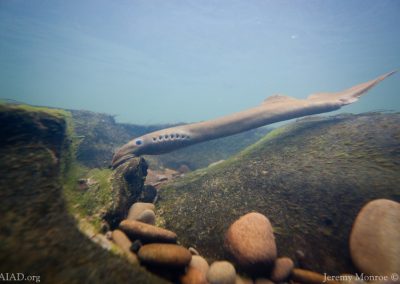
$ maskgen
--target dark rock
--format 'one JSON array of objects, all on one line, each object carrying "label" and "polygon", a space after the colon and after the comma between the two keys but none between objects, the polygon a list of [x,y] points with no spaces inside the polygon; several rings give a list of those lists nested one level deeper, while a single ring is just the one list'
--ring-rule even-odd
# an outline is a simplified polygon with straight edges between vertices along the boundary
[{"label": "dark rock", "polygon": [[131,240],[140,239],[144,243],[158,242],[167,243],[176,243],[177,236],[174,232],[161,228],[155,226],[132,220],[125,220],[120,223],[119,228],[127,234]]},{"label": "dark rock", "polygon": [[189,251],[185,248],[181,246],[173,244],[165,244],[156,243],[152,244],[148,244],[141,247],[138,253],[139,260],[142,264],[150,266],[158,266],[176,268],[181,268],[186,266],[190,263],[192,256]]},{"label": "dark rock", "polygon": [[350,250],[353,261],[360,271],[370,275],[381,275],[390,276],[394,273],[400,273],[400,203],[391,200],[383,199],[378,199],[368,203],[361,209],[354,223],[350,238]]},{"label": "dark rock", "polygon": [[80,179],[77,181],[79,189],[81,190],[85,190],[89,189],[89,185],[87,183],[87,179]]},{"label": "dark rock", "polygon": [[150,203],[156,202],[155,201],[157,197],[157,191],[156,187],[153,186],[148,184],[145,184],[142,194],[142,196],[140,199],[141,202]]},{"label": "dark rock", "polygon": [[132,246],[131,244],[130,250],[135,253],[137,253],[143,245],[141,241],[139,240],[135,240],[134,242],[133,240]]},{"label": "dark rock", "polygon": [[257,274],[264,273],[267,268],[272,266],[277,256],[277,251],[272,227],[270,222],[267,217],[259,213],[253,212],[245,215],[240,218],[231,225],[226,233],[224,245],[227,251],[232,257],[235,263],[242,269],[252,274]]},{"label": "dark rock", "polygon": [[185,164],[182,164],[182,166],[181,164],[177,170],[179,173],[184,174],[189,173],[191,171],[189,167]]},{"label": "dark rock", "polygon": [[139,199],[143,188],[145,176],[147,175],[147,164],[143,158],[134,158],[116,168],[112,175],[111,194],[112,199],[109,205],[107,206],[104,218],[110,225],[112,229],[116,228],[121,220],[122,220],[127,216],[129,205],[135,202]]}]

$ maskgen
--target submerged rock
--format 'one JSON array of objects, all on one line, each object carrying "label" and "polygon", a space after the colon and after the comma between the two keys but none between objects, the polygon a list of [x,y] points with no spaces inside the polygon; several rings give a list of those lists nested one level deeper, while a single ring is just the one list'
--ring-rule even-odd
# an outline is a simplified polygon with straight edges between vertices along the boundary
[{"label": "submerged rock", "polygon": [[173,244],[163,244],[155,243],[142,246],[139,251],[138,255],[140,262],[146,265],[153,266],[159,266],[175,268],[181,268],[186,266],[190,263],[192,256],[189,251],[185,248],[181,246]]},{"label": "submerged rock", "polygon": [[104,218],[110,225],[112,229],[117,227],[119,222],[127,216],[129,206],[140,198],[143,189],[145,176],[147,175],[147,164],[143,158],[134,158],[116,168],[112,175],[111,180],[112,180],[111,187],[112,192],[110,195],[112,199],[106,209],[106,213],[104,214]]},{"label": "submerged rock", "polygon": [[142,194],[142,196],[140,199],[141,203],[142,202],[152,203],[156,201],[157,195],[157,190],[154,186],[147,184],[145,184]]},{"label": "submerged rock", "polygon": [[235,284],[236,280],[236,271],[234,267],[230,262],[226,261],[217,261],[213,263],[212,263],[208,271],[207,276],[207,281],[211,284]]},{"label": "submerged rock", "polygon": [[253,280],[249,278],[245,277],[243,277],[238,275],[236,276],[236,280],[235,284],[254,284]]},{"label": "submerged rock", "polygon": [[280,254],[294,259],[296,250],[302,250],[306,257],[301,263],[308,269],[326,272],[334,276],[345,271],[351,273],[357,272],[350,258],[348,240],[353,222],[363,204],[373,199],[382,198],[399,200],[400,168],[400,113],[370,113],[355,115],[342,115],[331,117],[313,117],[295,122],[272,131],[259,142],[218,166],[195,171],[167,185],[159,190],[158,211],[157,217],[165,221],[165,226],[177,233],[182,244],[195,247],[210,261],[227,258],[223,247],[224,235],[230,224],[246,213],[256,211],[268,217],[273,223],[277,247]]},{"label": "submerged rock", "polygon": [[138,264],[138,259],[137,257],[131,250],[132,243],[128,238],[122,231],[118,230],[114,230],[112,233],[112,238],[113,240],[122,251],[130,262],[134,264]]},{"label": "submerged rock", "polygon": [[154,211],[150,210],[151,209],[146,209],[138,216],[136,220],[138,221],[152,225],[155,225],[156,217]]},{"label": "submerged rock", "polygon": [[240,218],[231,225],[226,233],[224,245],[228,253],[232,256],[234,261],[240,268],[253,274],[261,273],[271,267],[277,256],[277,250],[271,224],[267,217],[259,213],[253,212],[245,215]]},{"label": "submerged rock", "polygon": [[132,220],[125,220],[120,223],[119,228],[127,234],[132,241],[138,239],[145,243],[155,242],[170,243],[175,243],[177,239],[177,235],[174,232],[161,228],[155,226]]},{"label": "submerged rock", "polygon": [[204,273],[193,267],[189,266],[186,272],[180,279],[181,284],[208,284],[206,277],[206,276]]},{"label": "submerged rock", "polygon": [[126,219],[129,220],[137,220],[142,212],[146,210],[150,210],[154,211],[155,209],[155,205],[151,203],[141,202],[135,202],[130,208]]},{"label": "submerged rock", "polygon": [[294,263],[293,262],[290,258],[286,257],[283,257],[276,259],[273,269],[272,269],[270,277],[272,281],[278,283],[285,282],[289,277],[294,267]]},{"label": "submerged rock", "polygon": [[206,275],[209,269],[209,265],[207,261],[202,257],[198,255],[192,255],[192,257],[191,261],[189,265],[189,267],[191,267],[195,268],[201,272],[205,275]]},{"label": "submerged rock", "polygon": [[350,238],[350,250],[352,258],[355,264],[361,271],[370,275],[383,275],[390,276],[394,273],[400,273],[400,203],[391,200],[383,199],[379,199],[367,203],[360,211],[354,223]]},{"label": "submerged rock", "polygon": [[319,284],[323,283],[332,284],[339,284],[341,283],[333,280],[329,280],[323,275],[312,271],[301,269],[295,268],[294,270],[293,268],[291,279],[295,282],[297,282],[307,284]]}]

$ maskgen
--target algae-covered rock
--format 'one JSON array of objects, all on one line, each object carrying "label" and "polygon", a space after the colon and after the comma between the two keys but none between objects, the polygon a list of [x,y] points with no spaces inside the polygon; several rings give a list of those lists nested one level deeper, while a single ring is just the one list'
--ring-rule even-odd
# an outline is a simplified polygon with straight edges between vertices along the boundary
[{"label": "algae-covered rock", "polygon": [[125,218],[132,203],[136,202],[140,197],[143,189],[144,183],[147,173],[147,164],[143,158],[134,158],[121,165],[112,173],[111,182],[110,195],[111,199],[105,210],[106,210],[104,218],[110,225],[112,228],[116,228],[121,220]]},{"label": "algae-covered rock", "polygon": [[359,210],[367,201],[378,198],[385,198],[400,201],[400,113],[371,113],[357,115],[343,115],[326,118],[313,117],[301,120],[273,131],[260,141],[229,160],[213,167],[197,171],[160,189],[157,216],[167,228],[177,233],[182,244],[186,246],[194,246],[200,250],[204,256],[211,260],[227,258],[223,249],[224,234],[232,222],[248,212],[257,211],[268,217],[274,229],[279,255],[285,255],[294,259],[296,250],[304,251],[304,261],[310,269],[335,275],[342,271],[350,272],[355,270],[351,263],[348,245],[348,240],[352,224]]},{"label": "algae-covered rock", "polygon": [[22,273],[26,276],[37,276],[36,282],[45,283],[157,283],[164,282],[137,266],[134,266],[121,257],[116,256],[94,244],[77,229],[74,218],[69,215],[63,194],[62,185],[61,170],[65,168],[66,157],[62,157],[68,152],[70,141],[66,133],[65,112],[28,107],[0,105],[0,166],[1,170],[0,187],[0,271],[4,273]]}]

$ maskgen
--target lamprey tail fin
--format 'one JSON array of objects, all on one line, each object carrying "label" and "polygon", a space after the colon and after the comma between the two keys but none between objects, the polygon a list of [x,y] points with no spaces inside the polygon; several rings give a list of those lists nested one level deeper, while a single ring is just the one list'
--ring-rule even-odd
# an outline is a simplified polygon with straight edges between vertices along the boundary
[{"label": "lamprey tail fin", "polygon": [[398,71],[392,71],[367,82],[362,83],[358,85],[352,87],[341,92],[333,93],[318,93],[310,95],[307,99],[312,100],[319,100],[323,101],[330,100],[339,100],[343,106],[344,105],[350,104],[358,100],[360,96],[361,96],[371,89],[373,87],[388,77],[392,75]]}]

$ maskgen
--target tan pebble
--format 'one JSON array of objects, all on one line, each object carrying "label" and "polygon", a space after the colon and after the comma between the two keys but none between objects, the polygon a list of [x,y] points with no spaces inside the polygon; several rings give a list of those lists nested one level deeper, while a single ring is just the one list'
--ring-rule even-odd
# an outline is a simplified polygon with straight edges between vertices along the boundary
[{"label": "tan pebble", "polygon": [[123,253],[131,263],[136,264],[138,264],[138,259],[136,255],[130,249],[132,243],[128,238],[122,231],[118,230],[114,230],[112,233],[112,238],[115,244],[120,248]]},{"label": "tan pebble", "polygon": [[253,275],[263,273],[267,267],[271,267],[273,264],[277,256],[277,250],[272,227],[270,222],[267,217],[259,213],[254,212],[252,213],[248,213],[237,220],[231,225],[226,233],[224,244],[226,250],[233,258],[235,262],[239,267]]},{"label": "tan pebble", "polygon": [[152,225],[156,225],[155,224],[156,217],[155,214],[152,210],[148,209],[146,209],[138,216],[137,221],[138,221]]},{"label": "tan pebble", "polygon": [[230,262],[226,261],[217,261],[213,263],[212,263],[209,269],[206,277],[208,282],[211,284],[235,284],[236,280],[236,271],[234,267]]},{"label": "tan pebble", "polygon": [[125,220],[120,223],[119,228],[126,233],[131,240],[139,239],[145,243],[157,242],[176,243],[177,236],[174,232],[161,228],[155,226],[132,220]]},{"label": "tan pebble", "polygon": [[209,269],[209,265],[207,261],[202,257],[198,255],[192,255],[192,258],[190,263],[189,266],[195,268],[200,271],[205,275],[206,275]]},{"label": "tan pebble", "polygon": [[354,222],[350,237],[350,251],[353,262],[360,271],[370,275],[385,275],[390,277],[393,273],[400,273],[400,247],[399,243],[400,237],[400,203],[386,199],[378,199],[367,203],[360,211]]},{"label": "tan pebble", "polygon": [[244,277],[237,275],[236,278],[236,283],[234,284],[252,284],[254,283],[252,279]]},{"label": "tan pebble", "polygon": [[281,257],[276,260],[273,268],[271,274],[270,279],[273,281],[277,283],[284,282],[288,279],[294,267],[294,263],[293,262],[290,258],[286,257]]},{"label": "tan pebble", "polygon": [[181,246],[173,244],[154,243],[142,246],[138,252],[138,256],[141,263],[147,265],[151,266],[172,267],[179,268],[187,266],[190,263],[192,256],[189,251],[185,248]]},{"label": "tan pebble", "polygon": [[143,211],[147,209],[150,210],[154,211],[155,209],[155,205],[151,203],[140,202],[136,202],[130,207],[127,218],[129,220],[137,220],[137,219]]},{"label": "tan pebble", "polygon": [[206,275],[197,269],[193,267],[189,266],[185,274],[180,278],[181,284],[207,284]]},{"label": "tan pebble", "polygon": [[325,276],[321,274],[311,271],[302,269],[294,268],[292,271],[291,278],[293,281],[302,283],[311,284],[319,284],[323,283],[332,284],[340,284],[340,282],[325,279]]}]

